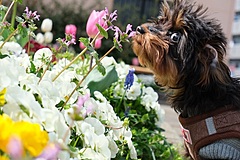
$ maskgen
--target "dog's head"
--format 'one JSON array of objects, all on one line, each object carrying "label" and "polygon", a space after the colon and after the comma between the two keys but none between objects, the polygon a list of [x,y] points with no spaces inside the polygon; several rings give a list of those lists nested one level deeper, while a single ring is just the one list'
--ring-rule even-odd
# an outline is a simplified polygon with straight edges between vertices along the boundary
[{"label": "dog's head", "polygon": [[138,57],[141,65],[145,66],[151,69],[154,73],[156,81],[160,85],[172,88],[178,88],[185,85],[185,83],[194,83],[194,85],[199,85],[203,86],[208,84],[215,80],[224,84],[228,76],[224,76],[225,72],[229,75],[229,68],[223,63],[226,50],[226,39],[222,31],[221,27],[216,20],[207,18],[205,14],[207,10],[202,6],[191,3],[191,4],[184,0],[174,0],[173,7],[171,10],[169,6],[165,1],[162,5],[159,16],[148,23],[143,24],[136,29],[137,33],[133,38],[133,51]]}]

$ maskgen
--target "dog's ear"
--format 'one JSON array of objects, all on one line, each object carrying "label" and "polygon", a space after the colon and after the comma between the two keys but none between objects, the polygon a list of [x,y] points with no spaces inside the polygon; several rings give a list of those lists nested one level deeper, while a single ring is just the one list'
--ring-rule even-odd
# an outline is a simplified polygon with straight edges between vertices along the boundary
[{"label": "dog's ear", "polygon": [[218,63],[218,53],[216,49],[212,46],[210,44],[206,44],[204,48],[204,51],[202,55],[204,55],[205,52],[205,56],[207,65],[209,65],[214,68],[215,68],[217,63]]},{"label": "dog's ear", "polygon": [[198,56],[198,63],[199,61],[201,65],[200,72],[200,79],[198,84],[205,85],[209,84],[212,78],[216,77],[217,76],[216,73],[218,62],[218,53],[216,49],[212,46],[210,44],[206,44],[205,46]]},{"label": "dog's ear", "polygon": [[203,86],[206,85],[210,84],[211,82],[212,81],[224,84],[229,80],[229,76],[225,75],[227,74],[222,73],[224,69],[225,71],[226,69],[229,73],[230,72],[226,64],[223,62],[222,53],[218,53],[218,49],[209,44],[206,44],[202,51],[198,56],[198,62],[200,62],[201,63],[200,74],[199,84]]}]

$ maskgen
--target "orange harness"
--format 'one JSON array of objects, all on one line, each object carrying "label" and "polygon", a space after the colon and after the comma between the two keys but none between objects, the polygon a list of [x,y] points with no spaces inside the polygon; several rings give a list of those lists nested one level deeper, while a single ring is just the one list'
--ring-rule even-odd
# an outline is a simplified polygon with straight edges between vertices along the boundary
[{"label": "orange harness", "polygon": [[196,160],[201,160],[200,156],[198,154],[199,149],[218,140],[222,139],[235,138],[239,138],[240,140],[240,110],[233,108],[225,107],[220,109],[219,109],[208,113],[196,116],[187,118],[182,118],[180,114],[179,119],[179,121],[181,125],[182,129],[183,138],[184,138],[187,149],[192,157]]}]

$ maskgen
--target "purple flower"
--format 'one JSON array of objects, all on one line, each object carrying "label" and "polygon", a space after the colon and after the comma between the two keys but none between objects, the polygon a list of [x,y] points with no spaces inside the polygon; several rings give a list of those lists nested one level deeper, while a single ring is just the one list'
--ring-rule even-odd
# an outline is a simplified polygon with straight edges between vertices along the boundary
[{"label": "purple flower", "polygon": [[23,145],[20,139],[21,138],[16,137],[12,136],[14,137],[11,137],[7,146],[7,149],[10,155],[14,160],[19,159],[21,159],[23,155],[24,151],[23,149]]},{"label": "purple flower", "polygon": [[135,70],[136,69],[133,68],[129,69],[129,72],[126,77],[124,85],[125,90],[129,90],[133,84],[134,80],[134,74]]},{"label": "purple flower", "polygon": [[27,6],[25,10],[24,10],[26,14],[26,18],[29,19],[38,20],[39,22],[40,18],[39,20],[40,16],[41,15],[37,15],[37,11],[31,12],[33,11],[29,10],[29,9]]},{"label": "purple flower", "polygon": [[122,35],[122,31],[118,28],[120,27],[114,26],[110,28],[116,33],[114,33],[114,37],[118,42],[120,35]]},{"label": "purple flower", "polygon": [[134,31],[132,31],[132,25],[130,24],[128,24],[126,28],[126,34],[128,34],[128,38],[129,38],[135,35],[137,33]]},{"label": "purple flower", "polygon": [[66,34],[65,38],[61,39],[62,43],[66,45],[67,46],[71,45],[72,44],[76,44],[76,40],[74,35],[70,34]]},{"label": "purple flower", "polygon": [[43,151],[42,154],[38,157],[39,159],[50,160],[57,160],[57,156],[61,148],[60,147],[58,144],[55,144],[51,143],[50,145],[49,143]]},{"label": "purple flower", "polygon": [[76,102],[78,111],[79,113],[80,111],[83,107],[84,103],[90,98],[90,94],[86,93],[88,94],[82,95],[84,96],[79,96],[78,99],[77,104]]}]

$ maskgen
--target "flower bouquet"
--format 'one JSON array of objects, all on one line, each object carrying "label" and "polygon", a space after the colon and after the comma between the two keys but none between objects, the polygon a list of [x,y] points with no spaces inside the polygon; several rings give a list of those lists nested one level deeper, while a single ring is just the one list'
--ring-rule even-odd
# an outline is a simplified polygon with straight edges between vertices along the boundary
[{"label": "flower bouquet", "polygon": [[[87,25],[88,38],[79,38],[83,50],[75,56],[69,52],[69,46],[76,43],[76,28],[66,27],[66,37],[57,39],[59,46],[55,49],[37,42],[44,42],[42,35],[35,36],[34,32],[37,28],[34,21],[39,20],[39,15],[26,7],[22,17],[16,17],[18,24],[15,28],[5,20],[14,3],[21,3],[21,0],[13,0],[9,7],[1,6],[0,18],[1,22],[0,29],[0,99],[0,159],[11,159],[15,160],[24,159],[49,160],[59,159],[63,160],[76,159],[133,159],[144,158],[139,141],[138,127],[144,136],[150,134],[156,138],[162,137],[154,142],[161,146],[168,144],[164,149],[172,151],[178,155],[174,149],[161,135],[159,126],[162,120],[164,112],[158,103],[158,94],[150,87],[146,87],[134,73],[134,69],[122,62],[118,64],[113,58],[106,56],[114,49],[122,50],[122,42],[128,42],[130,37],[134,35],[130,23],[126,28],[125,33],[112,23],[117,20],[117,12],[110,13],[107,9],[100,11],[93,11],[90,16]],[[113,46],[100,59],[96,50],[100,45],[102,39],[107,38],[110,31],[114,31]],[[51,42],[51,20],[50,27],[44,21],[42,28],[48,35],[45,42]],[[159,155],[155,155],[154,148],[148,146],[152,158],[163,157],[164,150]],[[146,128],[149,124],[153,128]],[[138,151],[141,155],[139,158]],[[166,157],[172,156],[168,154]]]}]

